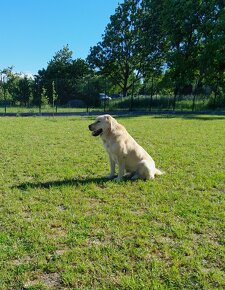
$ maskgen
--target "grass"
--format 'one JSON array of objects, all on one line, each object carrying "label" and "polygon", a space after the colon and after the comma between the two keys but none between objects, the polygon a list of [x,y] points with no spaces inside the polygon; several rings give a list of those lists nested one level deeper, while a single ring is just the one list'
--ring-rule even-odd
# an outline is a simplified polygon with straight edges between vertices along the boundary
[{"label": "grass", "polygon": [[76,117],[70,118],[0,118],[0,135],[1,151],[0,174],[0,284],[2,290],[17,289],[180,289],[224,289],[225,283],[225,181],[224,165],[225,161],[225,118],[217,116],[182,116],[178,117],[154,116],[117,118],[147,151],[153,156],[158,167],[164,170],[166,174],[152,181],[139,180],[134,182],[127,180],[117,183],[113,181],[107,181],[102,177],[108,174],[109,167],[107,157],[100,140],[91,136],[87,128],[92,119]]},{"label": "grass", "polygon": [[[6,112],[9,113],[15,113],[19,115],[19,114],[24,113],[34,113],[38,114],[39,112],[39,107],[28,107],[14,106],[10,106],[6,108]],[[59,107],[58,109],[57,107],[57,112],[85,112],[86,110],[86,108],[75,108]],[[55,113],[56,111],[56,109],[50,106],[46,106],[42,108],[41,107],[41,112],[44,113]],[[0,109],[0,113],[4,113],[5,112],[5,108],[1,106]]]}]

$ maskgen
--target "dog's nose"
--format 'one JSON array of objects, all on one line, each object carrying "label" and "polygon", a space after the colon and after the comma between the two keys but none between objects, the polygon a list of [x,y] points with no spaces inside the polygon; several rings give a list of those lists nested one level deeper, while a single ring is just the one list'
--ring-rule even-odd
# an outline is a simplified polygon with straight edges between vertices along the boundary
[{"label": "dog's nose", "polygon": [[91,125],[88,126],[89,130],[91,130]]}]

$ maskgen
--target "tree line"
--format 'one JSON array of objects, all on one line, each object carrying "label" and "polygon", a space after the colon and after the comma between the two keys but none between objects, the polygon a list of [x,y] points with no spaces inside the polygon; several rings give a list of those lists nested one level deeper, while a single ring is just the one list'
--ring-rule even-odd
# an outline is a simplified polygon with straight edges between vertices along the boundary
[{"label": "tree line", "polygon": [[1,71],[1,86],[0,95],[1,101],[18,103],[27,106],[35,105],[40,106],[48,103],[54,106],[67,104],[72,100],[77,99],[81,100],[88,106],[99,106],[99,93],[104,92],[122,96],[149,95],[149,107],[153,104],[155,95],[168,96],[172,99],[172,108],[176,109],[176,103],[180,96],[191,95],[193,110],[195,106],[196,96],[203,95],[207,100],[207,104],[212,108],[220,108],[225,107],[225,0],[125,0],[122,4],[118,4],[114,14],[110,18],[100,41],[94,46],[90,48],[90,52],[86,59],[73,59],[73,53],[67,45],[57,52],[49,62],[46,69],[40,69],[33,79],[14,73],[11,67]]}]

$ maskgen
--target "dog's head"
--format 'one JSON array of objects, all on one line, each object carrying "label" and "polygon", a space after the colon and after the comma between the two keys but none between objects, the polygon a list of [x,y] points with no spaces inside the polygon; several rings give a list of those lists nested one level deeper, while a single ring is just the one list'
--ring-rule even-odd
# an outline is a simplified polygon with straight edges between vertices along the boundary
[{"label": "dog's head", "polygon": [[96,118],[95,122],[89,125],[89,130],[92,131],[92,135],[94,136],[98,136],[103,134],[108,131],[111,130],[113,121],[115,119],[109,115],[101,115]]}]

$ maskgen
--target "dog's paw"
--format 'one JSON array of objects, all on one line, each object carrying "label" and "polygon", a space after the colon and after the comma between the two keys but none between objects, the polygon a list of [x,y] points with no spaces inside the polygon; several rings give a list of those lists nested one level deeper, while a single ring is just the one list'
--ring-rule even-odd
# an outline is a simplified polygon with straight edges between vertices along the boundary
[{"label": "dog's paw", "polygon": [[119,177],[117,177],[113,179],[114,181],[119,182],[123,179]]},{"label": "dog's paw", "polygon": [[105,176],[105,178],[110,180],[114,179],[115,175],[108,174],[110,175]]},{"label": "dog's paw", "polygon": [[131,179],[132,180],[134,181],[138,179],[139,177],[140,176],[136,174],[132,176]]}]

